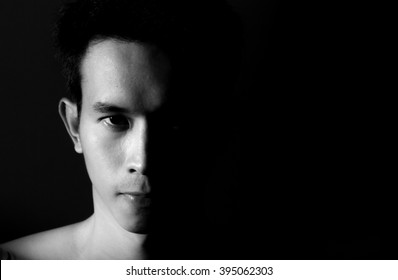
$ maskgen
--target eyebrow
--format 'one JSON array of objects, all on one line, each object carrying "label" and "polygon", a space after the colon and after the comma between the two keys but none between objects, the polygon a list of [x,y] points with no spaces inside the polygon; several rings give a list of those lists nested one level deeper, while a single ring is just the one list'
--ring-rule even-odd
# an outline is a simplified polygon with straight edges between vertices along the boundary
[{"label": "eyebrow", "polygon": [[96,102],[93,106],[94,111],[95,111],[102,114],[109,113],[129,113],[129,110],[125,108],[109,103],[100,102]]}]

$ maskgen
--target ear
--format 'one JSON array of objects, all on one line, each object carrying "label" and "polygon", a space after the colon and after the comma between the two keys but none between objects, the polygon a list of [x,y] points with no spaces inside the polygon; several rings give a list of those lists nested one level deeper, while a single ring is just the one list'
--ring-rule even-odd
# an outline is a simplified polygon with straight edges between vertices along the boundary
[{"label": "ear", "polygon": [[82,149],[79,132],[79,117],[78,113],[77,104],[73,102],[66,98],[62,98],[59,103],[58,110],[59,108],[59,113],[71,138],[74,144],[74,148],[77,153],[82,153]]}]

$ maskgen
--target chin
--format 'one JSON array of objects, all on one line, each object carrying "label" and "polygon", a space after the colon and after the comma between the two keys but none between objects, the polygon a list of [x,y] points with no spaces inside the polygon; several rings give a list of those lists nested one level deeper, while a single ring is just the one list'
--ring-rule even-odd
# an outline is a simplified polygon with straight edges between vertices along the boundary
[{"label": "chin", "polygon": [[149,231],[149,219],[148,215],[139,215],[141,216],[131,217],[123,217],[122,221],[119,220],[119,224],[120,224],[122,228],[129,232],[139,234],[147,234]]},{"label": "chin", "polygon": [[126,227],[125,226],[125,230],[132,233],[141,234],[147,234],[149,233],[149,229],[147,225],[137,224],[139,225],[133,225]]}]

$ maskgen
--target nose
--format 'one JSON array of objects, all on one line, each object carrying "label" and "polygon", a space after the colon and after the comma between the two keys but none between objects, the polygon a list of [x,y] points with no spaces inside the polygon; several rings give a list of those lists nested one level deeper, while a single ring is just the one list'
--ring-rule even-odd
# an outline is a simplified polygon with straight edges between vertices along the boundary
[{"label": "nose", "polygon": [[126,149],[127,153],[126,157],[127,163],[127,171],[130,173],[138,172],[143,174],[145,171],[147,163],[147,135],[148,131],[147,126],[147,120],[145,116],[140,116],[135,118],[130,132],[126,139]]}]

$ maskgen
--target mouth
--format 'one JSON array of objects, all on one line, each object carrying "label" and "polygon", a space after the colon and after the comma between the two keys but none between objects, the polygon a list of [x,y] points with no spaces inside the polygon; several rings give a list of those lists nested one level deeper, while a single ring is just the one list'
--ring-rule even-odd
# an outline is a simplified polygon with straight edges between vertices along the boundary
[{"label": "mouth", "polygon": [[151,197],[149,193],[135,192],[122,192],[117,195],[120,195],[124,197],[124,198],[138,207],[148,207],[151,205],[152,201]]}]

